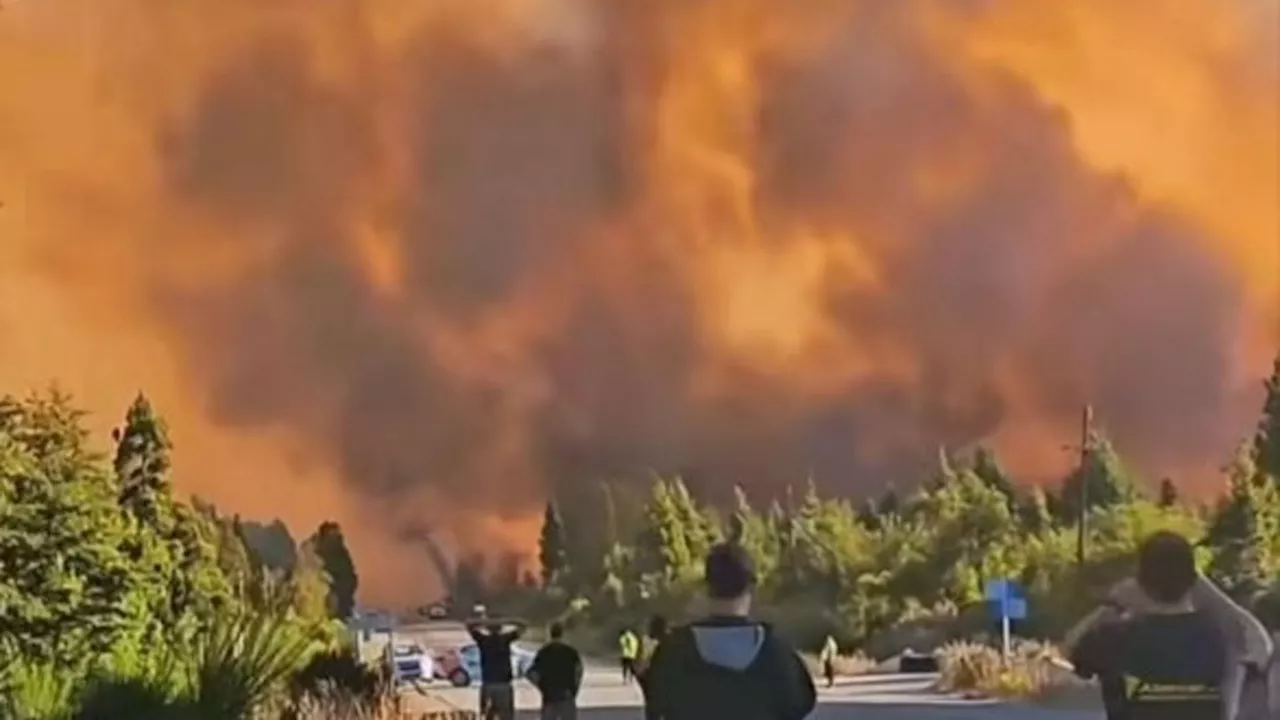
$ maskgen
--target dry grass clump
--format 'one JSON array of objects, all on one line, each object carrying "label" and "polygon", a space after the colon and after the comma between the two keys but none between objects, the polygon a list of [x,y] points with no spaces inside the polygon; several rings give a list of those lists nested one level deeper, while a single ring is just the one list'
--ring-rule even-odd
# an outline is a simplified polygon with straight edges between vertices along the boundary
[{"label": "dry grass clump", "polygon": [[1004,658],[999,649],[973,642],[957,642],[946,645],[939,651],[940,677],[937,688],[945,692],[957,692],[981,696],[1012,699],[1032,699],[1042,697],[1069,680],[1069,674],[1062,670],[1062,659],[1052,645],[1031,641],[1015,643],[1009,659]]},{"label": "dry grass clump", "polygon": [[[861,652],[857,652],[847,655],[838,655],[834,663],[836,675],[840,677],[865,675],[874,671],[877,666],[876,661]],[[802,654],[802,658],[810,673],[815,676],[822,676],[824,667],[815,654]]]},{"label": "dry grass clump", "polygon": [[354,699],[336,687],[332,693],[314,693],[297,705],[289,716],[291,720],[476,720],[479,716],[476,712],[441,706],[433,709],[410,711],[404,708],[398,697],[384,696],[370,702]]}]

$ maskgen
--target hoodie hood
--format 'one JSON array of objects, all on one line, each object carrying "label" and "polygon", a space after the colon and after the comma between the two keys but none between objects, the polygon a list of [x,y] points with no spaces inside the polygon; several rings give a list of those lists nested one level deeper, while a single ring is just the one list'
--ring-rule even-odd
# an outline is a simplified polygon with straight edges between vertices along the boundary
[{"label": "hoodie hood", "polygon": [[756,623],[737,623],[733,624],[717,624],[695,625],[690,627],[699,654],[705,662],[726,669],[740,672],[746,670],[758,657],[765,643],[767,632],[763,625]]}]

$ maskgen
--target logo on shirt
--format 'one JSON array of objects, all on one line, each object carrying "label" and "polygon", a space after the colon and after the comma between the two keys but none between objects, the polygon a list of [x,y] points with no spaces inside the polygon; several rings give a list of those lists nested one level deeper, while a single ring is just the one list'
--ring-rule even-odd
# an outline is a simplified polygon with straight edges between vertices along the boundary
[{"label": "logo on shirt", "polygon": [[1132,676],[1124,676],[1126,698],[1134,702],[1195,702],[1215,700],[1219,698],[1219,692],[1217,688],[1203,684],[1163,683],[1148,681]]}]

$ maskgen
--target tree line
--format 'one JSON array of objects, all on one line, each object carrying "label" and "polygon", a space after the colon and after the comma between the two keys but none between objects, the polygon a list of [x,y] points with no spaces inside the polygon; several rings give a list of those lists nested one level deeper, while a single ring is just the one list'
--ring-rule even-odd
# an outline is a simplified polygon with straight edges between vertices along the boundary
[{"label": "tree line", "polygon": [[[742,544],[754,558],[760,579],[757,603],[761,611],[802,642],[815,644],[831,632],[848,644],[886,652],[920,634],[941,640],[991,629],[983,593],[987,579],[1014,578],[1027,591],[1030,615],[1017,629],[1024,635],[1054,638],[1097,601],[1103,592],[1128,572],[1139,540],[1159,529],[1177,530],[1197,542],[1204,572],[1275,626],[1280,574],[1280,364],[1266,382],[1262,418],[1254,435],[1241,444],[1224,471],[1224,494],[1201,502],[1182,498],[1174,481],[1144,482],[1101,429],[1092,430],[1079,465],[1053,488],[1015,482],[989,447],[961,454],[940,452],[933,472],[907,494],[892,489],[861,503],[821,493],[814,480],[761,503],[737,487],[730,502],[707,503],[678,478],[657,478],[645,485],[610,483],[547,503],[539,546],[540,577],[518,579],[510,572],[496,574],[487,587],[477,580],[484,572],[464,572],[456,594],[507,603],[533,613],[560,613],[572,603],[571,620],[613,631],[622,623],[637,624],[651,612],[681,615],[696,595],[702,556],[713,543],[729,538]],[[1087,550],[1083,565],[1078,564],[1077,539],[1083,515]]]},{"label": "tree line", "polygon": [[[815,643],[827,633],[874,651],[908,627],[936,634],[968,634],[987,627],[982,588],[990,578],[1015,578],[1028,590],[1030,613],[1020,632],[1052,638],[1127,571],[1138,540],[1158,529],[1174,529],[1198,541],[1204,567],[1215,580],[1274,624],[1280,559],[1280,364],[1266,382],[1261,420],[1224,469],[1226,492],[1213,502],[1182,499],[1174,482],[1141,480],[1101,430],[1088,437],[1080,465],[1055,487],[1039,488],[1015,481],[987,447],[957,454],[940,452],[932,472],[907,493],[893,490],[863,501],[822,494],[815,480],[763,501],[738,488],[729,498],[701,497],[678,478],[656,478],[647,483],[606,483],[547,502],[535,573],[514,558],[463,560],[453,575],[453,600],[539,617],[562,616],[580,628],[612,631],[658,611],[679,618],[697,595],[702,556],[713,543],[730,538],[746,547],[758,565],[760,611],[802,643]],[[224,513],[197,498],[183,500],[173,491],[172,444],[164,421],[142,395],[128,409],[108,455],[95,451],[82,413],[65,394],[52,390],[23,397],[0,396],[0,704],[40,677],[70,678],[65,687],[85,687],[103,673],[154,672],[161,658],[206,653],[221,628],[265,617],[315,648],[340,646],[359,580],[338,525],[326,522],[298,543],[281,522],[257,523]],[[1076,537],[1080,517],[1086,518],[1088,552],[1084,566],[1077,566]],[[228,648],[246,654],[244,632]]]},{"label": "tree line", "polygon": [[[0,396],[0,706],[0,715],[19,716],[18,698],[35,691],[43,677],[59,686],[64,706],[93,678],[150,672],[152,681],[162,658],[182,658],[210,650],[221,628],[240,628],[221,635],[229,644],[224,650],[246,653],[246,629],[260,618],[271,618],[273,625],[257,634],[282,642],[283,632],[293,633],[293,647],[335,647],[343,638],[342,620],[351,614],[359,580],[339,526],[327,521],[297,544],[282,523],[261,524],[224,513],[195,497],[186,502],[174,493],[171,458],[174,449],[165,424],[146,397],[139,395],[112,436],[111,454],[94,451],[84,416],[67,395],[54,389],[24,397]],[[28,697],[26,715],[57,718],[58,712],[37,713]]]}]

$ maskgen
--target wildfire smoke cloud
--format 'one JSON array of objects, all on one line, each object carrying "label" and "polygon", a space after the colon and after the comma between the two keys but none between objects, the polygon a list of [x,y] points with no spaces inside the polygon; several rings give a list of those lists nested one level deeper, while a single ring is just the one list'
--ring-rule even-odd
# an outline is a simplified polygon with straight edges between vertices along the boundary
[{"label": "wildfire smoke cloud", "polygon": [[895,0],[540,0],[396,1],[12,0],[0,15],[0,382],[23,385],[57,377],[108,420],[139,386],[156,396],[175,425],[186,486],[233,508],[311,523],[330,515],[349,526],[373,598],[404,599],[396,567],[423,560],[396,533],[426,520],[465,546],[527,543],[537,523],[531,512],[551,488],[657,470],[775,487],[811,472],[827,483],[869,489],[910,470],[936,446],[990,439],[1028,477],[1052,475],[1081,403],[1094,401],[1119,444],[1150,470],[1201,478],[1248,428],[1258,377],[1277,345],[1280,227],[1279,5],[1272,0]]}]

